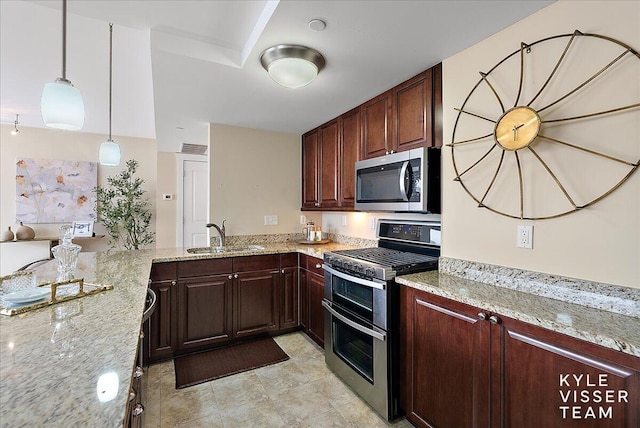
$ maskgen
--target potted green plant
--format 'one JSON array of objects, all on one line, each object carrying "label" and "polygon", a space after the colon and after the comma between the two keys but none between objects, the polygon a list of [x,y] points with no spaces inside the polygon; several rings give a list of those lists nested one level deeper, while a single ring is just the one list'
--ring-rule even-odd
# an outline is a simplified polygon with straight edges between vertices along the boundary
[{"label": "potted green plant", "polygon": [[107,186],[97,186],[95,189],[97,197],[97,212],[98,220],[102,223],[110,237],[112,246],[129,250],[138,249],[155,241],[155,234],[149,230],[151,216],[149,199],[145,197],[146,192],[142,187],[145,181],[138,177],[134,177],[139,163],[135,160],[126,161],[126,169],[114,176],[107,178]]}]

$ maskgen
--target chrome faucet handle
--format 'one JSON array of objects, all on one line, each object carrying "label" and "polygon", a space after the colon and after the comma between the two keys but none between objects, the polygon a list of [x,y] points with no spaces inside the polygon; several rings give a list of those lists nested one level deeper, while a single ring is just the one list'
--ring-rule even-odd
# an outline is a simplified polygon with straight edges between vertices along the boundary
[{"label": "chrome faucet handle", "polygon": [[223,232],[224,234],[225,229],[225,225],[226,219],[222,221],[222,225],[221,229]]}]

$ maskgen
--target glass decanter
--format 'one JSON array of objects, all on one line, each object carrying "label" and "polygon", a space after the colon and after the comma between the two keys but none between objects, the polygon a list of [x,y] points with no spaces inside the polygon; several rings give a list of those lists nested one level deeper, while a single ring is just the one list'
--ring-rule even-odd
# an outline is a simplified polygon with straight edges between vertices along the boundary
[{"label": "glass decanter", "polygon": [[66,281],[74,278],[78,256],[82,246],[72,243],[72,226],[69,224],[65,224],[59,227],[61,235],[61,243],[53,248],[51,250],[57,262],[58,281]]}]

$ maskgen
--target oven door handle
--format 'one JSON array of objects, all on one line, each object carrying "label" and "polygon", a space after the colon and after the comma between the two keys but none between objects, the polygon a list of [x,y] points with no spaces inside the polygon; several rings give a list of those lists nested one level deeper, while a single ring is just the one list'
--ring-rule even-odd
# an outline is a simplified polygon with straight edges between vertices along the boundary
[{"label": "oven door handle", "polygon": [[325,264],[323,264],[322,267],[325,271],[331,274],[350,282],[356,283],[367,286],[373,288],[384,290],[385,288],[386,282],[378,282],[357,277],[342,273],[332,268]]},{"label": "oven door handle", "polygon": [[339,313],[333,308],[331,303],[323,299],[322,305],[330,314],[349,326],[369,336],[384,342],[386,338],[386,334],[374,330],[366,327],[358,323],[353,321]]}]

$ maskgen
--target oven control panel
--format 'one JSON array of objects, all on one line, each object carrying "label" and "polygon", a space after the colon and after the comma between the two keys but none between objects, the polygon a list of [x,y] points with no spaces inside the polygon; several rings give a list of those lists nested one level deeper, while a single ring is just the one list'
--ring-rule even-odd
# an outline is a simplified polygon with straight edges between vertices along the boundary
[{"label": "oven control panel", "polygon": [[361,260],[343,255],[339,255],[334,253],[325,253],[324,258],[324,263],[328,266],[338,271],[351,275],[367,279],[375,279],[383,281],[387,281],[391,280],[396,276],[392,269],[383,267],[367,261]]}]

